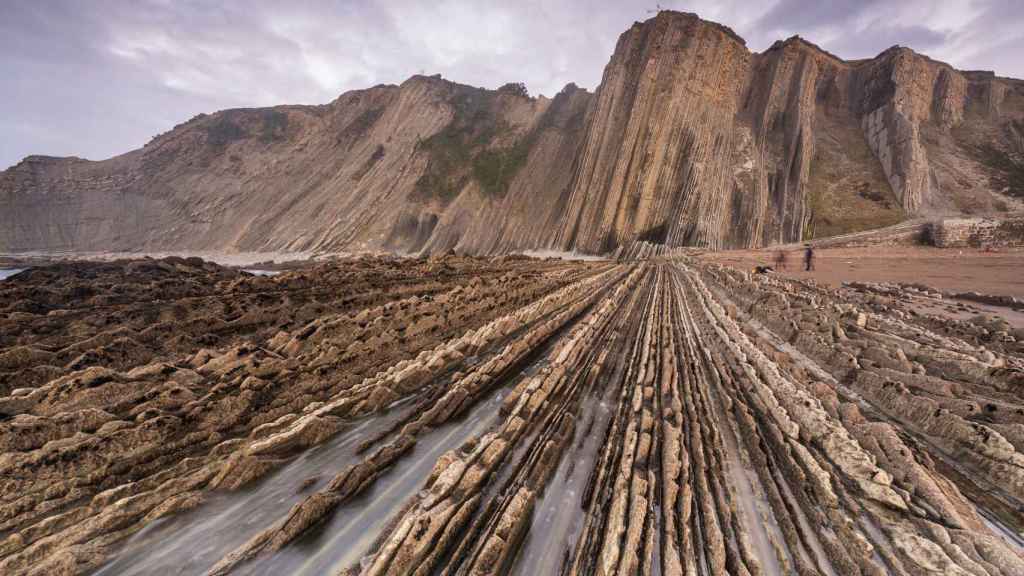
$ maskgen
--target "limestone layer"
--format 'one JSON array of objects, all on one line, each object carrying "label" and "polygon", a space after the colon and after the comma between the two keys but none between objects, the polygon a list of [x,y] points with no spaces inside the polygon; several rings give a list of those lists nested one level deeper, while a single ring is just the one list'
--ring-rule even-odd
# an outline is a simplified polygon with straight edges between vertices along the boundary
[{"label": "limestone layer", "polygon": [[927,286],[856,284],[833,290],[811,282],[752,274],[674,255],[633,262],[540,260],[521,257],[351,257],[262,278],[190,258],[61,264],[21,272],[0,285],[0,573],[13,576],[108,574],[473,575],[931,575],[1015,576],[1024,573],[1024,331],[995,316],[955,319],[941,311],[947,300]]},{"label": "limestone layer", "polygon": [[32,156],[0,174],[0,252],[43,250],[283,250],[502,253],[529,248],[607,252],[637,240],[674,246],[754,247],[891,225],[914,214],[999,212],[1024,207],[1024,82],[981,72],[962,72],[900,46],[869,60],[845,61],[795,36],[754,54],[732,30],[688,14],[665,11],[623,32],[595,94],[570,85],[553,98],[531,97],[515,84],[492,91],[455,84],[436,77],[415,76],[404,83],[348,92],[327,105],[228,110],[191,119],[139,149],[105,161]]}]

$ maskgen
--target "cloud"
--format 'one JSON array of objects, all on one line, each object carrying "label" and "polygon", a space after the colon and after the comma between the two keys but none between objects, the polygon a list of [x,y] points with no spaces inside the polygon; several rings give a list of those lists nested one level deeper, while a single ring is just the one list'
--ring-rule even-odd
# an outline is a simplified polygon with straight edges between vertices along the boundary
[{"label": "cloud", "polygon": [[[568,2],[473,0],[442,0],[426,3],[409,0],[303,0],[285,3],[269,0],[172,2],[164,0],[49,0],[45,2],[8,2],[0,23],[0,92],[5,96],[0,115],[0,169],[30,154],[75,155],[97,160],[136,148],[158,133],[198,113],[231,107],[328,102],[343,92],[382,83],[399,83],[414,73],[439,74],[457,82],[493,88],[512,81],[524,81],[531,93],[552,95],[570,81],[593,90],[620,34],[634,22],[651,17],[655,6],[606,0]],[[927,0],[909,0],[896,4],[874,0],[769,0],[755,5],[737,0],[662,1],[661,7],[691,11],[734,28],[753,50],[763,50],[779,39],[796,33],[845,58],[870,57],[894,44],[903,44],[964,69],[994,69],[1001,75],[1024,77],[1024,64],[1016,57],[1024,46],[1024,32],[1019,25],[1023,9],[1016,0],[978,0],[938,3]]]}]

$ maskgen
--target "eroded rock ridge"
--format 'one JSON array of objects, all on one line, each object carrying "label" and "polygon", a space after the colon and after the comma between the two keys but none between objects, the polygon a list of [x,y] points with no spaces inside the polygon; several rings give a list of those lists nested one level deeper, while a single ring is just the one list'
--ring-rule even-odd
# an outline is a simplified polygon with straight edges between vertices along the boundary
[{"label": "eroded rock ridge", "polygon": [[183,259],[52,266],[19,274],[0,284],[0,572],[13,575],[186,573],[191,574],[950,574],[1008,576],[1024,573],[1024,404],[1024,332],[997,318],[962,320],[921,312],[914,300],[942,298],[926,287],[861,284],[835,289],[673,257],[631,263],[449,257],[428,259],[360,258],[263,278]]}]

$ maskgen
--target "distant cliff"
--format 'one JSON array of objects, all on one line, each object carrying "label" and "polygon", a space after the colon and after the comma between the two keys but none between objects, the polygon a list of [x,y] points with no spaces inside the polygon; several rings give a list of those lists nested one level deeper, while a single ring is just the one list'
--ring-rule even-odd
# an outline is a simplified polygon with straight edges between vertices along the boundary
[{"label": "distant cliff", "polygon": [[687,14],[665,11],[623,33],[594,95],[571,84],[553,98],[530,98],[519,85],[488,91],[418,75],[402,83],[349,92],[327,105],[228,110],[194,118],[135,151],[104,161],[32,156],[0,174],[0,252],[39,250],[290,250],[500,253],[527,248],[605,252],[636,239],[676,246],[753,247],[887,225],[919,213],[990,213],[1020,208],[1024,199],[1024,82],[981,72],[962,72],[898,46],[868,60],[844,61],[795,36],[756,54],[732,30]]}]

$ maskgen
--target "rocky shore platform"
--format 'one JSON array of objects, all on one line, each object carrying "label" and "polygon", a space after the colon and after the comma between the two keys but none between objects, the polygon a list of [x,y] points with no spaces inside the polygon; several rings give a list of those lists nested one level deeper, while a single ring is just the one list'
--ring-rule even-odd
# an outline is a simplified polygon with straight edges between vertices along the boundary
[{"label": "rocky shore platform", "polygon": [[942,301],[940,290],[865,282],[830,285],[806,278],[758,274],[679,254],[629,262],[581,261],[521,257],[343,258],[262,276],[192,258],[53,263],[32,268],[0,282],[0,573],[13,575],[132,574],[477,574],[1024,575],[1024,335],[995,316],[983,321],[920,305]]}]

